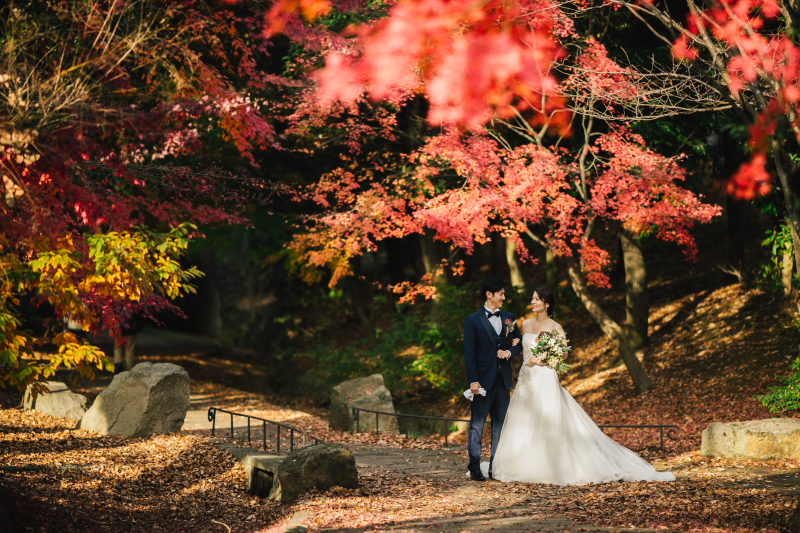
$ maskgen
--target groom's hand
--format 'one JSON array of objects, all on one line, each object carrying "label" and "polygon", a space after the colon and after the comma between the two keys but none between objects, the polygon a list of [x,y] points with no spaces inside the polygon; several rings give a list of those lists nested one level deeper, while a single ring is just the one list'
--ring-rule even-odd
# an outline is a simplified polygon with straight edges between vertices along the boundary
[{"label": "groom's hand", "polygon": [[479,395],[479,390],[481,387],[479,382],[475,382],[470,384],[470,388],[471,392],[475,395]]},{"label": "groom's hand", "polygon": [[510,351],[506,350],[498,350],[497,355],[498,358],[502,359],[506,359],[510,358],[511,355]]}]

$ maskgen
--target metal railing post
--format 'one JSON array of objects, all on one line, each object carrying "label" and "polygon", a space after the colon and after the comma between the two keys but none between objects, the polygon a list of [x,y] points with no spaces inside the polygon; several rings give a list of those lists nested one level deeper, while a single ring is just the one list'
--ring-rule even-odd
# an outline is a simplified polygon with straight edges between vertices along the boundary
[{"label": "metal railing post", "polygon": [[[281,447],[281,428],[289,429],[289,451],[292,452],[294,448],[294,431],[299,431],[302,435],[302,447],[308,446],[309,437],[315,443],[324,442],[317,438],[308,434],[303,430],[262,418],[240,413],[235,413],[214,407],[210,407],[208,411],[208,419],[212,424],[211,435],[215,437],[216,429],[216,413],[230,414],[230,437],[235,439],[234,416],[241,416],[247,418],[247,437],[248,443],[252,443],[252,430],[251,419],[262,420],[262,444],[267,452],[267,422],[276,426],[276,453],[280,455]],[[380,415],[405,418],[405,435],[409,437],[409,418],[432,420],[440,420],[444,422],[444,444],[449,445],[449,421],[468,422],[468,420],[454,419],[447,417],[442,417],[383,412],[366,409],[365,412],[375,414],[375,432],[380,433]],[[640,429],[651,428],[659,430],[659,442],[660,450],[664,453],[665,438],[675,441],[681,437],[682,432],[679,426],[667,424],[623,425],[603,424],[598,426],[603,432],[608,428],[623,428]],[[360,414],[363,409],[353,407],[352,411],[356,426],[356,432],[361,433]],[[487,424],[492,422],[487,420]]]},{"label": "metal railing post", "polygon": [[308,445],[309,439],[316,443],[324,442],[318,438],[308,434],[303,430],[281,424],[281,423],[241,413],[237,413],[214,407],[210,407],[207,415],[209,420],[212,424],[211,433],[213,437],[216,432],[216,417],[217,413],[230,414],[230,436],[232,439],[236,437],[235,431],[234,416],[240,416],[247,419],[247,439],[248,443],[252,443],[253,438],[252,431],[253,433],[252,419],[262,421],[262,444],[265,451],[268,451],[267,442],[267,423],[276,426],[276,452],[280,454],[281,437],[280,433],[282,427],[290,431],[290,452],[293,451],[294,443],[294,432],[298,431],[302,436],[304,447]]}]

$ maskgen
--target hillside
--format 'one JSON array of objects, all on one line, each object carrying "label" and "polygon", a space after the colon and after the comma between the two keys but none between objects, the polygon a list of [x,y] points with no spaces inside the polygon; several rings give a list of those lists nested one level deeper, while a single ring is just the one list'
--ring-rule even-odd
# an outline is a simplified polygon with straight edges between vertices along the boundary
[{"label": "hillside", "polygon": [[[681,428],[683,434],[679,443],[668,442],[667,451],[680,453],[699,449],[702,430],[711,423],[776,417],[752,397],[777,382],[776,376],[787,373],[790,363],[798,354],[800,334],[794,326],[796,315],[791,300],[730,282],[732,277],[709,270],[702,273],[672,281],[655,283],[650,286],[650,341],[642,361],[655,388],[641,395],[636,395],[625,367],[603,368],[615,353],[613,346],[581,308],[561,313],[561,321],[573,347],[571,372],[562,377],[562,383],[598,424],[674,424]],[[462,398],[435,398],[428,396],[415,399],[415,405],[429,412],[469,418],[469,404]],[[658,444],[656,431],[609,430],[609,434],[626,446],[639,450]],[[623,314],[622,296],[603,302],[613,315]]]}]

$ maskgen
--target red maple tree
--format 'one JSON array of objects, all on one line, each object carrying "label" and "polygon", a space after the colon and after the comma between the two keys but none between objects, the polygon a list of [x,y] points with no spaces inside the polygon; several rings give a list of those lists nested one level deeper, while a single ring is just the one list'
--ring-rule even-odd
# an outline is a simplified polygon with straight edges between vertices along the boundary
[{"label": "red maple tree", "polygon": [[149,315],[160,307],[179,311],[168,301],[191,288],[190,279],[201,274],[194,269],[182,269],[176,260],[194,232],[192,224],[245,222],[241,210],[244,200],[269,193],[269,183],[250,178],[246,172],[226,172],[211,152],[225,150],[257,167],[256,151],[278,147],[277,136],[260,100],[247,94],[285,81],[262,73],[257,68],[256,54],[266,43],[241,30],[260,27],[261,16],[238,16],[228,9],[210,10],[200,3],[141,0],[122,2],[59,0],[55,2],[10,2],[0,9],[6,42],[0,72],[0,161],[6,197],[0,208],[0,268],[5,275],[0,286],[0,378],[23,384],[45,377],[61,362],[91,373],[86,361],[104,366],[96,349],[62,333],[56,323],[39,341],[54,341],[61,349],[53,364],[39,364],[30,356],[36,336],[23,329],[16,307],[23,292],[51,302],[58,317],[70,317],[89,329],[104,328],[119,336],[120,312],[139,312]]},{"label": "red maple tree", "polygon": [[[408,157],[408,173],[364,173],[342,168],[327,175],[306,190],[305,198],[316,202],[323,210],[306,221],[308,232],[297,236],[292,245],[296,253],[311,265],[333,267],[332,284],[350,272],[350,259],[375,248],[381,240],[434,231],[436,238],[471,253],[475,245],[502,236],[516,243],[519,256],[532,258],[522,238],[526,234],[568,262],[572,286],[596,321],[615,343],[640,392],[651,385],[621,327],[606,314],[591,295],[587,286],[609,287],[609,280],[603,268],[609,263],[608,253],[593,240],[592,233],[597,222],[616,220],[633,239],[649,235],[682,245],[691,260],[697,251],[689,231],[695,223],[705,223],[720,212],[720,207],[704,204],[699,196],[678,185],[685,175],[676,158],[665,157],[646,149],[643,140],[620,125],[606,125],[602,134],[593,130],[593,117],[583,121],[583,140],[570,150],[545,146],[547,132],[558,132],[570,113],[563,107],[555,107],[548,113],[536,112],[534,120],[518,121],[533,143],[515,144],[502,139],[500,131],[460,130],[455,126],[466,123],[455,117],[450,126]],[[573,58],[572,73],[562,84],[579,91],[572,109],[586,109],[599,100],[637,98],[639,87],[629,81],[632,74],[609,59],[603,46],[590,39],[582,45],[584,50]],[[432,274],[420,286],[406,283],[394,289],[431,297]],[[537,237],[531,228],[543,229]]]}]

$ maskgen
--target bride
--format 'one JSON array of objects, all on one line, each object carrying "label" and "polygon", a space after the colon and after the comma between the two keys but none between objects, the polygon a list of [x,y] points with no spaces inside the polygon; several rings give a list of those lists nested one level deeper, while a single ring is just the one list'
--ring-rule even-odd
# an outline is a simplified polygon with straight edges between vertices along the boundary
[{"label": "bride", "polygon": [[555,303],[554,293],[546,287],[539,287],[533,293],[531,304],[535,317],[524,321],[521,327],[524,360],[505,420],[492,465],[483,464],[485,469],[489,465],[492,478],[506,482],[517,481],[558,485],[571,485],[617,481],[673,481],[676,477],[670,472],[660,472],[634,453],[606,436],[560,384],[556,372],[531,354],[531,347],[540,333],[554,331],[564,336],[563,328],[552,319]]}]

